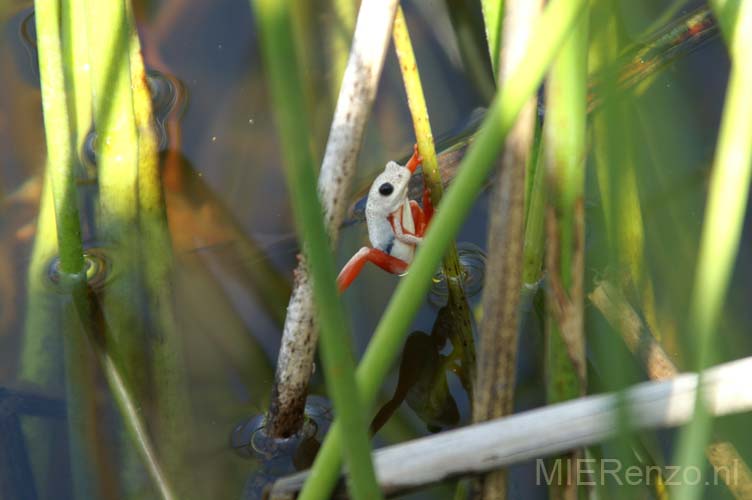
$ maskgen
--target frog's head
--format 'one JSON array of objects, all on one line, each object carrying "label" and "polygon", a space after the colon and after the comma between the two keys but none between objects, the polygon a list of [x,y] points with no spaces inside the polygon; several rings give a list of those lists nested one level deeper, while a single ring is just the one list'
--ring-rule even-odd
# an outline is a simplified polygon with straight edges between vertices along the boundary
[{"label": "frog's head", "polygon": [[367,216],[386,217],[400,208],[406,197],[411,174],[409,169],[394,162],[390,161],[386,166],[385,170],[375,179],[370,189],[366,206],[366,212]]}]

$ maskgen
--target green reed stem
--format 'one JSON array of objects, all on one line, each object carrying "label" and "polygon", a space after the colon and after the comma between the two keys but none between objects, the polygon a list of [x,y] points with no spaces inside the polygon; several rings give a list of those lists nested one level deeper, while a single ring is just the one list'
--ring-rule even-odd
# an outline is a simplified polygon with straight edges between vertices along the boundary
[{"label": "green reed stem", "polygon": [[[108,284],[103,307],[111,328],[112,339],[108,339],[108,351],[122,371],[122,375],[138,401],[145,405],[149,398],[149,370],[146,358],[146,319],[139,309],[143,295],[139,267],[138,138],[134,115],[129,60],[129,37],[124,0],[109,2],[86,0],[84,9],[76,13],[79,29],[85,29],[88,37],[88,60],[91,76],[92,108],[97,137],[96,144],[97,174],[99,197],[97,226],[99,239],[109,248],[113,262],[117,262],[121,271],[117,279]],[[132,481],[126,481],[124,487],[132,486],[135,495],[135,486]]]},{"label": "green reed stem", "polygon": [[[429,288],[432,276],[482,188],[486,178],[492,169],[503,142],[525,102],[533,95],[542,79],[543,75],[569,30],[586,4],[585,0],[552,0],[537,23],[531,43],[524,59],[528,63],[519,67],[491,104],[482,126],[461,165],[458,174],[443,200],[441,209],[436,215],[410,269],[397,288],[355,373],[363,403],[370,407],[403,342],[411,321]],[[342,438],[340,421],[335,421],[315,461],[312,472],[322,490],[323,497],[329,495],[339,472]]]},{"label": "green reed stem", "polygon": [[[425,99],[418,69],[403,10],[398,6],[393,29],[393,38],[395,49],[400,65],[419,150],[422,158],[422,167],[425,185],[430,191],[431,202],[434,208],[439,208],[444,191]],[[472,322],[470,316],[470,311],[462,285],[462,273],[455,243],[451,242],[443,260],[443,269],[447,283],[449,295],[449,304],[454,312],[453,316],[457,321],[452,332],[456,337],[452,339],[453,344],[460,352],[463,370],[463,384],[472,400],[472,385],[475,378],[476,364]]]},{"label": "green reed stem", "polygon": [[[356,385],[347,322],[335,285],[335,269],[329,241],[322,216],[323,211],[317,195],[314,162],[309,150],[307,120],[300,116],[305,114],[305,105],[300,87],[299,69],[295,64],[295,52],[290,37],[291,25],[289,5],[272,0],[254,0],[253,5],[258,20],[264,58],[270,81],[275,112],[285,160],[285,172],[298,229],[302,232],[307,260],[313,279],[313,290],[318,312],[317,320],[321,328],[321,349],[327,385],[342,426],[341,430],[348,443],[346,453],[351,481],[351,491],[354,498],[380,498],[370,457],[370,447],[361,398]],[[302,498],[307,495],[320,496],[325,486],[314,477],[306,485]]]},{"label": "green reed stem", "polygon": [[82,275],[84,268],[84,258],[76,196],[74,147],[73,140],[74,134],[70,124],[69,101],[66,89],[60,26],[61,19],[60,6],[58,0],[36,0],[35,5],[38,49],[40,54],[40,73],[45,130],[48,156],[48,174],[52,189],[57,225],[57,234],[60,256],[60,273],[70,275]]},{"label": "green reed stem", "polygon": [[[752,2],[742,2],[734,20],[726,16],[720,25],[732,28],[732,36],[727,36],[732,65],[712,173],[690,308],[689,328],[695,344],[696,362],[695,370],[703,370],[716,361],[716,351],[714,341],[722,313],[731,275],[739,250],[740,239],[747,205],[752,159],[752,124],[749,119],[752,114],[752,53],[748,50],[752,45]],[[712,419],[704,405],[702,393],[698,391],[694,419],[681,431],[676,452],[676,463],[684,467],[704,465],[703,451],[710,438]],[[702,489],[682,484],[675,488],[676,499],[692,499],[701,497]],[[720,16],[728,15],[728,10],[719,9],[715,12]]]},{"label": "green reed stem", "polygon": [[494,72],[490,61],[485,49],[488,42],[484,39],[480,22],[476,20],[472,10],[473,2],[468,2],[452,0],[446,0],[447,11],[454,31],[463,66],[466,73],[486,103],[493,98],[495,91]]},{"label": "green reed stem", "polygon": [[168,227],[160,172],[158,139],[155,132],[151,93],[149,89],[137,31],[130,1],[123,3],[125,9],[124,24],[128,40],[127,53],[128,59],[121,64],[128,66],[132,91],[122,96],[129,101],[136,133],[138,181],[137,187],[138,203],[138,228],[140,233],[139,268],[143,277],[143,300],[150,315],[149,356],[155,405],[156,434],[161,457],[172,479],[180,486],[181,498],[202,497],[207,495],[192,478],[192,474],[186,457],[191,449],[191,435],[194,429],[185,367],[183,335],[178,331],[173,298],[174,294],[173,251]]},{"label": "green reed stem", "polygon": [[[525,217],[525,231],[523,251],[523,268],[522,281],[523,287],[530,287],[525,292],[531,292],[538,289],[534,285],[541,279],[543,259],[545,249],[544,226],[546,201],[544,180],[545,176],[544,153],[541,140],[533,146],[537,149],[537,154],[534,154],[529,163],[527,176],[531,178],[530,187],[527,191],[526,198],[529,202]],[[532,296],[526,298],[532,301]]]},{"label": "green reed stem", "polygon": [[588,20],[583,17],[566,42],[552,67],[546,86],[546,119],[544,123],[544,135],[549,201],[554,207],[558,221],[560,244],[560,268],[555,272],[560,272],[563,286],[568,289],[572,283],[572,264],[576,235],[575,213],[577,204],[584,202],[584,190],[586,147],[586,116]]},{"label": "green reed stem", "polygon": [[[547,306],[550,320],[546,326],[546,385],[548,402],[554,403],[583,396],[586,391],[586,376],[584,314],[584,190],[586,143],[586,131],[588,20],[583,14],[564,44],[551,69],[546,85],[547,113],[543,128],[546,162],[546,179],[548,196],[546,214],[547,270],[550,283],[547,289]],[[551,484],[550,489],[552,498],[577,497],[576,484]],[[566,470],[578,456],[573,450],[558,458],[560,466]]]},{"label": "green reed stem", "polygon": [[501,35],[503,15],[504,0],[481,0],[481,4],[489,50],[489,53],[494,75],[499,74],[499,60],[501,44]]},{"label": "green reed stem", "polygon": [[728,47],[734,46],[734,40],[737,33],[737,20],[739,13],[739,9],[744,2],[741,0],[710,0],[710,4],[721,27],[721,32]]},{"label": "green reed stem", "polygon": [[547,346],[549,402],[558,402],[584,395],[585,360],[584,355],[583,307],[583,234],[578,234],[584,227],[584,181],[586,146],[587,33],[587,22],[583,17],[567,40],[553,65],[547,83],[547,114],[544,126],[544,135],[549,203],[547,222],[549,247],[558,249],[558,252],[550,252],[548,271],[552,281],[551,307],[562,309],[554,313],[555,327],[551,329]]},{"label": "green reed stem", "polygon": [[[86,364],[82,356],[87,352],[78,326],[83,326],[96,352],[124,421],[137,450],[141,452],[147,469],[152,473],[164,498],[175,498],[165,480],[145,432],[145,426],[135,409],[142,405],[141,400],[137,402],[122,376],[121,369],[116,366],[102,344],[102,332],[91,328],[95,300],[89,292],[86,281],[75,182],[76,152],[90,125],[91,100],[87,96],[92,89],[88,84],[87,48],[86,35],[78,31],[83,27],[79,23],[86,18],[85,6],[80,1],[66,4],[65,16],[61,23],[59,2],[53,0],[37,2],[38,33],[44,33],[40,38],[40,58],[43,87],[43,101],[49,160],[48,174],[51,183],[57,222],[57,234],[60,251],[60,286],[71,293],[76,307],[67,311],[78,312],[79,322],[66,320],[66,355],[70,401],[76,410],[87,409],[88,419],[97,420],[91,373],[83,368]],[[97,447],[89,446],[78,451],[88,463],[99,463],[102,457]],[[73,415],[73,421],[84,425],[83,429],[89,432],[97,428],[81,415]],[[117,140],[116,132],[99,138],[105,143],[100,149],[100,153]],[[80,390],[91,389],[88,400],[85,394],[77,394],[77,383],[81,383]],[[63,58],[60,25],[64,27],[65,54]],[[77,481],[77,490],[92,491]],[[89,433],[88,438],[101,441],[101,436]],[[124,159],[118,157],[114,160],[119,163]],[[87,374],[90,380],[82,379]],[[95,70],[94,79],[99,76]],[[106,24],[106,20],[97,20]]]},{"label": "green reed stem", "polygon": [[[71,290],[74,294],[84,294],[85,278],[83,249],[77,201],[76,178],[77,157],[75,153],[78,133],[77,120],[80,102],[75,99],[73,72],[70,62],[70,51],[81,43],[81,39],[66,36],[64,45],[61,27],[64,14],[57,0],[44,0],[35,2],[45,133],[48,153],[44,191],[38,232],[34,247],[34,263],[30,268],[30,290],[35,296],[29,303],[33,315],[35,306],[41,302],[55,301],[59,306],[65,300],[60,297],[43,298],[54,294],[43,286],[48,277],[44,266],[50,264],[51,256],[44,248],[54,252],[55,239],[59,256],[59,281],[61,286],[71,280],[76,284]],[[102,485],[111,481],[112,477],[103,465],[105,452],[100,435],[101,423],[97,417],[95,375],[91,365],[85,338],[80,332],[74,310],[69,307],[55,310],[63,314],[59,321],[51,321],[62,329],[68,425],[74,488],[78,496],[104,496]],[[27,332],[35,337],[44,336],[50,325]],[[44,312],[41,317],[49,319],[50,312]],[[48,373],[55,363],[43,369]]]},{"label": "green reed stem", "polygon": [[[61,356],[63,349],[63,339],[57,326],[64,321],[60,295],[51,289],[49,265],[58,254],[57,232],[52,191],[49,177],[45,176],[42,188],[37,226],[27,274],[27,301],[18,377],[19,381],[31,384],[59,394],[65,390],[65,364]],[[52,431],[46,423],[36,420],[22,422],[33,470],[47,470],[52,457],[49,444],[53,438]],[[40,482],[37,486],[37,493],[42,497],[46,495],[47,485]],[[72,453],[76,453],[75,446],[79,442],[71,429]],[[73,470],[75,489],[81,477],[78,470]],[[69,417],[75,410],[68,405]]]},{"label": "green reed stem", "polygon": [[129,438],[142,463],[153,480],[162,500],[171,500],[179,498],[171,485],[157,456],[156,450],[150,438],[142,415],[141,404],[134,396],[131,389],[122,375],[122,371],[107,351],[105,341],[110,335],[106,320],[93,291],[89,288],[84,280],[77,280],[70,285],[75,286],[73,300],[83,331],[89,339],[106,379],[113,398],[124,423]]}]

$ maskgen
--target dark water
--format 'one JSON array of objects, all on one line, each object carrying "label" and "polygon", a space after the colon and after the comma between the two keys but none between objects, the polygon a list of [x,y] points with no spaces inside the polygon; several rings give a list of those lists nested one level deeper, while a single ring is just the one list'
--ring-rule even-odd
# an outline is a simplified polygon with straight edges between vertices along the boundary
[{"label": "dark water", "polygon": [[[138,2],[136,12],[147,66],[179,81],[175,88],[183,101],[164,105],[180,135],[167,138],[162,160],[171,167],[164,181],[170,229],[176,257],[176,297],[180,332],[185,344],[192,408],[196,420],[189,460],[197,478],[215,498],[238,498],[258,465],[231,449],[229,437],[235,426],[264,411],[268,402],[284,312],[259,284],[272,275],[283,298],[296,262],[297,245],[252,13],[246,0]],[[0,484],[12,484],[17,498],[73,498],[63,417],[65,392],[60,379],[46,387],[31,383],[22,366],[23,335],[29,329],[27,277],[39,197],[39,175],[44,165],[44,139],[35,55],[29,2],[5,1],[0,7],[2,38],[0,44],[0,214],[0,387],[13,388],[13,398],[0,390]],[[724,46],[717,41],[665,70],[638,101],[645,107],[664,110],[645,127],[666,161],[651,164],[667,171],[669,192],[644,176],[643,199],[654,200],[645,210],[650,265],[658,278],[657,294],[673,307],[682,307],[674,292],[689,268],[669,269],[671,243],[661,229],[676,223],[675,214],[697,236],[728,69]],[[443,3],[417,0],[406,5],[435,135],[454,130],[484,101],[477,87],[466,77]],[[355,187],[367,182],[388,160],[405,157],[414,141],[397,62],[390,52],[361,156]],[[355,352],[361,354],[397,283],[397,278],[368,267],[344,298],[353,327]],[[537,316],[529,314],[521,344],[518,408],[538,407],[545,400],[540,380],[541,330]],[[320,59],[311,59],[308,67],[318,98],[313,136],[321,152],[332,105],[326,91],[329,71]],[[404,406],[377,439],[379,445],[427,433],[425,423]],[[742,305],[752,277],[748,259],[740,258],[729,301],[736,332],[750,320]],[[479,199],[457,240],[485,249],[486,195]],[[361,223],[344,229],[337,255],[340,265],[367,240],[365,228]],[[20,432],[22,421],[36,423],[25,430],[42,429],[55,435],[44,452],[31,448]],[[512,490],[529,495],[545,492],[531,488],[531,466],[513,468]],[[412,329],[430,333],[438,308],[427,299]],[[117,429],[116,413],[102,384],[103,420],[107,428]],[[466,420],[468,404],[458,380],[450,376],[449,385]],[[329,19],[319,13],[310,21],[319,42]],[[55,343],[43,347],[51,362],[62,363],[61,345]],[[728,343],[749,353],[750,341],[736,334]],[[599,249],[597,229],[589,230],[589,248]],[[396,369],[383,394],[387,399],[396,385]],[[324,395],[322,379],[316,375],[312,392]],[[114,432],[101,438],[116,447],[121,446]],[[648,20],[630,19],[637,34]],[[595,198],[589,205],[595,214],[601,206]],[[89,244],[97,247],[96,233],[89,233]],[[148,480],[142,475],[137,478],[149,493]],[[7,457],[15,456],[19,465],[10,467]],[[747,229],[743,248],[750,247]]]}]

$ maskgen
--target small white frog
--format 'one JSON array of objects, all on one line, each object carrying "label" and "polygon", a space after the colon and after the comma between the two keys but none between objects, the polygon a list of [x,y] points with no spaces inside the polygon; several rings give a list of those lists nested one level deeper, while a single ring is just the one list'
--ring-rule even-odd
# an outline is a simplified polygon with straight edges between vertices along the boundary
[{"label": "small white frog", "polygon": [[363,247],[344,266],[337,279],[338,287],[341,293],[352,283],[367,262],[371,262],[390,273],[403,274],[412,261],[417,246],[421,241],[433,211],[430,199],[430,192],[425,188],[423,196],[423,209],[415,200],[409,200],[407,195],[410,178],[422,160],[415,145],[414,153],[404,167],[392,161],[387,164],[384,171],[374,181],[369,192],[365,210],[368,233],[373,248]]}]

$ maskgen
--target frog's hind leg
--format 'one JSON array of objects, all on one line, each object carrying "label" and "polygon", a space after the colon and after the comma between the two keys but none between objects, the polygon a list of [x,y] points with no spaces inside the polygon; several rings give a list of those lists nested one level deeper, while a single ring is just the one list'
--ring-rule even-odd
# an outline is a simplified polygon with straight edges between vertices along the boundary
[{"label": "frog's hind leg", "polygon": [[425,188],[422,201],[423,203],[423,208],[414,200],[410,200],[410,206],[413,219],[415,226],[415,234],[420,237],[424,235],[428,225],[433,215],[434,211],[431,200],[429,188]]},{"label": "frog's hind leg", "polygon": [[359,274],[366,263],[371,262],[384,270],[393,274],[402,274],[407,270],[408,264],[404,261],[388,254],[378,249],[363,247],[353,256],[343,268],[337,279],[337,285],[340,292],[344,292]]}]

